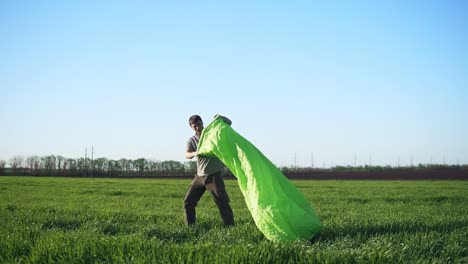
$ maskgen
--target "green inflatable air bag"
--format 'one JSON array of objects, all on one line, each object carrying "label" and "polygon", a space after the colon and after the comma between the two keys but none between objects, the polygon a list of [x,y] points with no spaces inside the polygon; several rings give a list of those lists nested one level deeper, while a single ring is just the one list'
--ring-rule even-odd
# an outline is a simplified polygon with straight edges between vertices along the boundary
[{"label": "green inflatable air bag", "polygon": [[220,116],[214,120],[203,130],[198,147],[198,155],[215,156],[225,164],[235,176],[248,208],[258,229],[263,233],[268,240],[275,241],[293,241],[299,239],[310,239],[321,230],[323,226],[320,221],[315,210],[303,194],[285,177],[283,173],[252,144],[224,122]]}]

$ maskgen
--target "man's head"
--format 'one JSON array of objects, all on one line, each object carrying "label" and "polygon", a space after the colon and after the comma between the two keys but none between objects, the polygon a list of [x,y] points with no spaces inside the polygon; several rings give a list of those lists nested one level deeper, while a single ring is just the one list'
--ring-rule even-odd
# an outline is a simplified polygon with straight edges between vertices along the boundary
[{"label": "man's head", "polygon": [[202,131],[204,127],[203,126],[203,122],[200,116],[198,115],[192,115],[189,119],[189,123],[190,127],[194,130],[197,135],[200,136]]}]

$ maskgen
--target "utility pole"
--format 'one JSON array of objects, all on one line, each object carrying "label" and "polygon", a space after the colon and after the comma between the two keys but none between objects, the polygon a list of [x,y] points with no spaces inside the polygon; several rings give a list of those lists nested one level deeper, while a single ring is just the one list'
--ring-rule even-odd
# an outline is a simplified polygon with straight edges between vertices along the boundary
[{"label": "utility pole", "polygon": [[313,157],[314,159],[313,154],[313,152],[311,152],[311,168],[315,167],[314,166],[314,162]]},{"label": "utility pole", "polygon": [[85,152],[84,167],[84,173],[86,177],[87,175],[86,176],[87,172],[87,149],[85,146]]},{"label": "utility pole", "polygon": [[294,166],[295,170],[297,170],[297,166],[296,157],[296,151],[294,154]]},{"label": "utility pole", "polygon": [[92,149],[91,164],[91,177],[93,177],[94,164],[93,163],[93,152],[94,148],[92,145]]},{"label": "utility pole", "polygon": [[357,161],[356,152],[354,155],[354,167],[356,167],[356,159]]}]

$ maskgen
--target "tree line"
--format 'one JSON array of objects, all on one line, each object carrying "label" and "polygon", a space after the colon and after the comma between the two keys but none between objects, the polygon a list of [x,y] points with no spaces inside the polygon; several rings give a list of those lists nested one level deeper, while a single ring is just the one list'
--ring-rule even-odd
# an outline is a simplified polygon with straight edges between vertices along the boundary
[{"label": "tree line", "polygon": [[[103,157],[94,159],[90,158],[67,158],[59,155],[37,156],[23,156],[17,155],[10,158],[8,162],[4,160],[0,160],[0,175],[25,176],[59,176],[82,177],[136,177],[169,176],[193,176],[196,172],[196,161],[190,161],[182,162],[170,160],[166,161],[157,161],[143,158],[135,159],[124,159],[114,160]],[[337,166],[327,169],[323,168],[303,167],[292,166],[278,168],[288,177],[293,177],[298,174],[307,175],[312,175],[324,172],[384,172],[407,171],[425,171],[437,169],[461,169],[464,171],[468,171],[468,165],[419,164],[415,166],[404,166],[400,167],[384,166]],[[224,169],[222,175],[234,177],[228,169]]]},{"label": "tree line", "polygon": [[124,158],[117,160],[108,159],[104,157],[94,159],[86,158],[67,158],[59,155],[37,156],[30,156],[26,157],[18,155],[12,157],[8,162],[4,160],[0,160],[0,175],[48,176],[106,177],[149,176],[169,176],[192,175],[196,173],[196,162],[192,161],[182,162],[170,160],[166,161],[156,161],[143,158],[135,159],[126,159]]}]

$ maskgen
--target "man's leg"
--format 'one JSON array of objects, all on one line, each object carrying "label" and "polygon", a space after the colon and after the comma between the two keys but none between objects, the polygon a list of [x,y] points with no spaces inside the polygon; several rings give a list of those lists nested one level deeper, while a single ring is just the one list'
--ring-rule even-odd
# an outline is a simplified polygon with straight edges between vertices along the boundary
[{"label": "man's leg", "polygon": [[206,188],[203,183],[198,176],[195,176],[195,177],[186,194],[184,200],[184,220],[186,225],[191,225],[195,224],[196,218],[196,213],[195,208],[196,206],[206,189]]},{"label": "man's leg", "polygon": [[230,205],[230,201],[227,193],[225,189],[225,185],[222,177],[221,172],[219,172],[208,176],[205,182],[205,186],[210,192],[215,202],[218,207],[225,226],[230,226],[234,225],[234,219],[232,209]]}]

